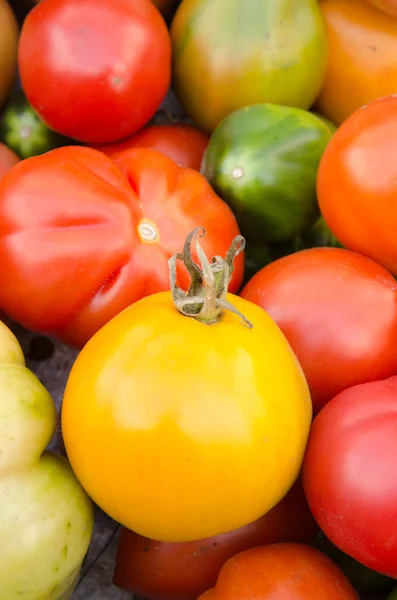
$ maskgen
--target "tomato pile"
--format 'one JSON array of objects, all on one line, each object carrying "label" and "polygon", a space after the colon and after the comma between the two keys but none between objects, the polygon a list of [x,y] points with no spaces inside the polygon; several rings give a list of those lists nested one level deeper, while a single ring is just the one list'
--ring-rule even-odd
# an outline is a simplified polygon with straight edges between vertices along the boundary
[{"label": "tomato pile", "polygon": [[[73,597],[94,530],[94,503],[119,525],[117,553],[107,583],[146,600],[394,600],[397,596],[397,0],[135,0],[0,0],[0,315],[0,478],[0,600],[69,600]],[[27,365],[13,326],[59,341],[77,352],[63,395],[60,423],[67,459],[46,450],[58,426],[55,406],[49,393]]]}]

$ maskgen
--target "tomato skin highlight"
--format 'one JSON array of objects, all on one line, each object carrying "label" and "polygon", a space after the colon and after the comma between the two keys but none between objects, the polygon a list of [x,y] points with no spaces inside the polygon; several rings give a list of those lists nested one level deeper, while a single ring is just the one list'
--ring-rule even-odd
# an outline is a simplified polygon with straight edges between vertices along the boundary
[{"label": "tomato skin highlight", "polygon": [[393,274],[397,276],[397,243],[395,233],[397,222],[397,209],[395,201],[395,183],[397,175],[397,167],[393,158],[397,151],[397,96],[390,96],[372,103],[356,112],[337,131],[323,154],[318,173],[317,187],[318,199],[321,211],[330,229],[345,247],[370,257],[380,263]]},{"label": "tomato skin highlight", "polygon": [[311,392],[315,414],[339,392],[353,385],[397,374],[397,358],[394,348],[397,332],[397,282],[385,269],[370,259],[347,250],[338,248],[311,248],[282,258],[266,266],[250,280],[241,292],[241,296],[261,306],[278,324],[294,350],[304,370]]},{"label": "tomato skin highlight", "polygon": [[242,551],[265,544],[284,542],[310,542],[319,530],[306,502],[300,477],[285,497],[265,515],[253,523],[234,531],[211,538],[178,544],[169,544],[150,540],[123,528],[120,535],[113,582],[123,589],[149,600],[196,600],[198,596],[215,584],[221,568],[228,559]]},{"label": "tomato skin highlight", "polygon": [[169,88],[171,73],[171,46],[169,33],[162,17],[154,5],[146,0],[125,1],[87,0],[83,3],[79,0],[51,0],[51,2],[41,2],[29,12],[22,29],[19,45],[19,67],[22,86],[29,101],[45,123],[54,130],[66,136],[88,143],[103,143],[115,141],[129,136],[145,125],[152,117],[162,102]]},{"label": "tomato skin highlight", "polygon": [[83,486],[102,509],[127,528],[151,539],[168,542],[194,541],[236,529],[256,520],[279,502],[298,477],[311,421],[312,407],[306,381],[299,364],[288,343],[275,323],[262,309],[234,295],[226,297],[254,326],[247,328],[234,313],[225,311],[219,323],[208,325],[181,314],[174,306],[170,291],[146,297],[132,305],[114,318],[89,341],[76,360],[66,386],[62,411],[62,430],[68,457]]},{"label": "tomato skin highlight", "polygon": [[313,422],[304,462],[303,475],[304,487],[309,504],[316,519],[326,535],[336,546],[366,566],[390,577],[397,578],[397,545],[395,535],[397,524],[397,488],[395,444],[397,433],[397,376],[385,380],[367,383],[352,387],[336,396],[320,413]]},{"label": "tomato skin highlight", "polygon": [[268,545],[243,552],[232,558],[226,563],[221,572],[216,586],[202,595],[199,600],[273,600],[335,600],[358,600],[357,594],[341,570],[326,556],[313,548],[300,544],[291,544],[285,543]]},{"label": "tomato skin highlight", "polygon": [[[120,153],[112,159],[94,149],[81,147],[64,147],[21,162],[5,175],[0,185],[0,307],[14,320],[29,329],[54,336],[71,346],[82,347],[94,333],[119,312],[144,296],[169,289],[168,258],[181,249],[192,226],[204,226],[208,233],[203,242],[204,250],[212,256],[225,254],[235,236],[239,234],[237,223],[229,207],[214,193],[205,179],[195,171],[178,166],[167,157],[151,149],[133,149]],[[244,258],[243,253],[237,257],[230,290],[237,291],[243,278]],[[178,272],[180,285],[186,289],[189,282],[188,274],[182,265]],[[34,253],[26,253],[26,248],[35,248]]]},{"label": "tomato skin highlight", "polygon": [[203,154],[209,142],[209,135],[200,129],[194,126],[181,124],[151,125],[141,130],[131,137],[121,141],[110,144],[94,146],[99,150],[110,156],[127,149],[134,148],[145,147],[153,149],[166,155],[179,165],[191,168],[199,171]]}]

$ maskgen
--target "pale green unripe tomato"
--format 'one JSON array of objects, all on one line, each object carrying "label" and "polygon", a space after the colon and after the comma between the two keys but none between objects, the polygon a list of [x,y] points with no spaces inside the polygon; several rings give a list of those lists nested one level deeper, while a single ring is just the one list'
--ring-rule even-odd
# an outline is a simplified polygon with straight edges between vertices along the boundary
[{"label": "pale green unripe tomato", "polygon": [[93,523],[93,511],[92,504],[75,477],[68,462],[64,458],[45,451],[55,431],[57,418],[55,407],[50,395],[37,378],[25,365],[22,351],[16,339],[8,328],[0,321],[0,600],[67,600],[71,595],[77,582],[83,560],[90,542]]}]

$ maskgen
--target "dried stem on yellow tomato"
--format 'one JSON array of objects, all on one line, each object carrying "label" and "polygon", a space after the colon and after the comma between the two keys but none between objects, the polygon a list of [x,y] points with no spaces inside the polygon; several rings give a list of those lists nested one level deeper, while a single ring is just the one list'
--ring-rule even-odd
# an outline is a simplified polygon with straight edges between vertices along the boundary
[{"label": "dried stem on yellow tomato", "polygon": [[[225,257],[213,256],[211,264],[199,242],[199,237],[203,237],[206,233],[203,228],[195,228],[188,236],[185,243],[183,253],[177,253],[169,259],[170,282],[173,299],[176,307],[182,314],[193,317],[207,324],[217,323],[220,319],[224,310],[228,310],[239,316],[244,324],[249,328],[253,327],[252,323],[234,306],[226,299],[234,268],[234,261],[236,257],[245,248],[245,239],[240,235],[235,237]],[[183,262],[190,276],[191,282],[187,292],[177,286],[177,263],[178,259]],[[192,245],[193,241],[201,267],[194,261],[192,253]]]}]

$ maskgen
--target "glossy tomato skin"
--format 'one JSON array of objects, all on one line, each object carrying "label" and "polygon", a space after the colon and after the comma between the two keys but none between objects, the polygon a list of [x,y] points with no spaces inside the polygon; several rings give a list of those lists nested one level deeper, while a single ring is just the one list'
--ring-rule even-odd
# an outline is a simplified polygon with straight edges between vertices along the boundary
[{"label": "glossy tomato skin", "polygon": [[109,156],[112,156],[117,153],[126,149],[144,147],[156,150],[164,154],[180,165],[191,168],[196,170],[200,170],[201,160],[209,141],[209,135],[201,129],[190,125],[179,124],[152,125],[145,128],[129,138],[112,144],[101,145],[95,147]]},{"label": "glossy tomato skin", "polygon": [[[166,156],[149,149],[138,149],[122,152],[113,160],[96,150],[80,147],[65,147],[26,160],[15,166],[0,182],[0,261],[2,265],[0,276],[0,307],[13,319],[29,329],[52,335],[73,346],[80,347],[105,323],[130,304],[149,294],[169,289],[168,260],[173,253],[180,251],[188,234],[194,227],[203,226],[208,234],[203,240],[203,246],[210,256],[219,255],[224,256],[233,239],[239,232],[235,219],[227,205],[213,192],[204,178],[198,172],[178,166]],[[231,285],[232,291],[239,288],[243,274],[243,257],[238,255]],[[182,267],[179,271],[180,284],[185,288],[189,281],[187,273]]]},{"label": "glossy tomato skin", "polygon": [[215,585],[220,570],[225,562],[237,553],[265,544],[284,542],[310,542],[319,530],[306,502],[300,477],[285,497],[272,509],[257,521],[237,530],[202,540],[177,544],[162,543],[145,538],[124,528],[120,534],[114,577],[114,583],[121,588],[150,600],[196,600],[199,595]]},{"label": "glossy tomato skin", "polygon": [[281,328],[295,352],[305,373],[310,389],[315,413],[340,391],[356,384],[390,376],[397,373],[397,358],[394,348],[397,331],[397,282],[386,270],[372,260],[353,252],[338,248],[311,248],[282,258],[264,267],[242,290],[242,297],[256,303],[267,311]]},{"label": "glossy tomato skin", "polygon": [[397,43],[397,19],[379,10],[364,0],[320,0],[319,4],[327,27],[329,48],[327,68],[324,83],[315,105],[319,111],[338,126],[356,110],[372,101],[396,92],[397,86],[397,64],[394,57]]},{"label": "glossy tomato skin", "polygon": [[366,566],[391,577],[397,578],[397,545],[395,533],[397,526],[397,475],[395,445],[397,433],[397,376],[386,380],[373,382],[352,387],[335,397],[314,420],[304,462],[303,477],[306,495],[314,515],[327,537],[342,550]]},{"label": "glossy tomato skin", "polygon": [[102,509],[127,528],[152,539],[169,542],[194,541],[236,529],[256,520],[279,502],[298,477],[311,421],[312,409],[306,382],[299,364],[284,336],[274,322],[262,309],[234,295],[226,297],[254,326],[248,329],[232,311],[225,312],[217,324],[207,325],[180,313],[174,306],[170,291],[143,298],[115,317],[92,338],[78,356],[67,383],[62,410],[62,431],[68,456],[79,479]]},{"label": "glossy tomato skin", "polygon": [[264,546],[241,553],[229,560],[222,569],[216,586],[202,595],[199,600],[273,600],[346,600],[358,600],[358,596],[341,570],[326,556],[313,548],[300,544],[289,544],[285,543]]},{"label": "glossy tomato skin", "polygon": [[4,144],[0,142],[0,179],[7,172],[16,164],[20,161],[19,157],[9,148]]},{"label": "glossy tomato skin", "polygon": [[146,0],[127,2],[123,0],[88,0],[82,4],[81,0],[53,0],[39,3],[28,15],[24,23],[19,44],[19,67],[22,84],[27,98],[44,122],[53,129],[69,137],[88,143],[102,143],[115,141],[131,135],[147,123],[160,105],[168,90],[170,82],[171,54],[169,34],[165,22],[154,5]]},{"label": "glossy tomato skin", "polygon": [[346,121],[333,137],[320,162],[317,185],[318,199],[321,211],[330,229],[344,246],[373,258],[397,276],[397,245],[395,233],[397,222],[397,209],[395,205],[395,184],[397,176],[397,167],[393,158],[397,151],[397,96],[392,96],[377,101],[359,110]]}]

